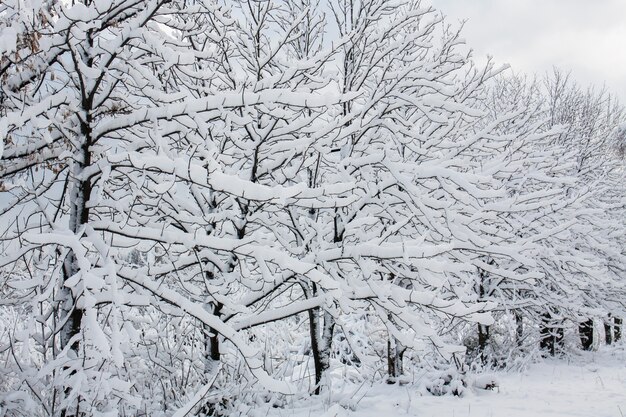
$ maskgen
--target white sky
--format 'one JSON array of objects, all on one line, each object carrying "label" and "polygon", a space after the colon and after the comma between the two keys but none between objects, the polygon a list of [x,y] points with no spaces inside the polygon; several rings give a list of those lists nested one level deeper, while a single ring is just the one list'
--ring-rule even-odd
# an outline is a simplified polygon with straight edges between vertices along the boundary
[{"label": "white sky", "polygon": [[448,16],[450,22],[455,23],[462,19],[468,20],[462,33],[468,44],[475,52],[476,57],[492,55],[498,63],[509,63],[515,71],[543,74],[554,66],[571,71],[574,78],[582,85],[594,84],[598,86],[605,84],[609,90],[617,95],[622,103],[626,103],[626,0],[430,0],[434,6]]}]

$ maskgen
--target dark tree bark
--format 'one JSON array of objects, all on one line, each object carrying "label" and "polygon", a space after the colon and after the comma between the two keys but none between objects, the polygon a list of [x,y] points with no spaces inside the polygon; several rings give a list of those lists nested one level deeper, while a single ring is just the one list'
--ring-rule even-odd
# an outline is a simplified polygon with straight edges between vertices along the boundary
[{"label": "dark tree bark", "polygon": [[[485,351],[489,342],[489,336],[490,330],[489,326],[478,324],[478,345],[477,347],[478,351],[478,355],[483,363],[485,363],[487,359],[485,355]],[[487,285],[488,275],[486,271],[479,269],[479,281],[476,289],[481,300],[485,298],[488,294]],[[493,260],[488,260],[487,263],[493,265]]]},{"label": "dark tree bark", "polygon": [[319,308],[317,308],[308,310],[311,347],[313,358],[315,374],[315,387],[314,394],[319,396],[320,392],[323,371],[319,344],[318,346],[320,329],[319,322]]},{"label": "dark tree bark", "polygon": [[387,342],[387,356],[388,374],[388,378],[387,383],[395,383],[395,377],[397,376],[395,356],[395,351],[394,347],[392,343],[392,338],[393,337],[389,336]]},{"label": "dark tree bark", "polygon": [[315,373],[315,387],[314,394],[318,396],[321,392],[321,386],[324,374],[330,368],[330,361],[332,342],[334,335],[335,320],[331,314],[327,312],[323,312],[323,325],[320,324],[320,309],[317,308],[308,310],[310,326],[311,348],[313,357]]},{"label": "dark tree bark", "polygon": [[592,349],[593,345],[593,320],[590,319],[586,321],[579,324],[579,334],[581,342],[582,349],[588,351]]},{"label": "dark tree bark", "polygon": [[[213,367],[212,362],[219,362],[221,358],[219,344],[219,337],[217,332],[211,327],[205,326],[205,347],[208,358],[207,362],[208,366],[204,368],[207,371],[211,371]],[[213,307],[213,313],[217,318],[221,317],[221,311],[223,304],[219,303]]]},{"label": "dark tree bark", "polygon": [[518,348],[522,348],[523,338],[523,318],[520,312],[516,310],[515,314],[516,326],[516,344]]},{"label": "dark tree bark", "polygon": [[606,319],[604,323],[605,337],[605,341],[607,345],[611,345],[613,342],[613,317],[609,313],[607,320]]},{"label": "dark tree bark", "polygon": [[487,359],[488,359],[485,353],[485,351],[488,345],[490,336],[490,326],[478,324],[478,346],[480,358],[482,363],[486,363]]},{"label": "dark tree bark", "polygon": [[561,324],[555,323],[550,313],[544,313],[542,321],[540,325],[540,348],[543,350],[548,352],[551,356],[556,356],[557,348],[562,349],[564,341],[564,330]]}]

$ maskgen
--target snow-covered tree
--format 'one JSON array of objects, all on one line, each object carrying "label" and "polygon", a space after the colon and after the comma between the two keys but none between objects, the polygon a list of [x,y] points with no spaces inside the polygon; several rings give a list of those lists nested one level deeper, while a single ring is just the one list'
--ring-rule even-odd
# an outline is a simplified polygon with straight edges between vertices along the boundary
[{"label": "snow-covered tree", "polygon": [[[2,412],[50,416],[219,414],[242,386],[286,394],[321,391],[331,384],[330,371],[341,362],[363,378],[375,378],[386,363],[389,381],[397,381],[408,366],[430,353],[455,362],[464,351],[454,336],[461,322],[478,330],[480,350],[486,355],[492,321],[510,314],[539,326],[546,335],[564,320],[576,322],[603,315],[623,316],[623,184],[622,164],[609,150],[609,135],[622,114],[604,95],[549,83],[548,95],[517,79],[494,82],[501,69],[473,64],[460,36],[434,9],[417,0],[341,0],[329,3],[313,0],[245,0],[223,3],[204,0],[92,0],[76,1],[6,0],[0,6],[0,249],[0,381]],[[314,369],[300,381],[294,373],[310,360]]]},{"label": "snow-covered tree", "polygon": [[[28,281],[13,275],[8,285],[19,289],[11,303],[17,304],[36,293],[34,308],[39,308],[43,335],[28,367],[42,367],[47,371],[36,382],[23,384],[26,371],[16,377],[15,387],[22,387],[44,411],[68,415],[125,412],[141,405],[124,364],[124,341],[132,327],[123,317],[148,303],[161,310],[167,302],[176,314],[186,313],[230,341],[246,359],[252,373],[262,380],[268,379],[255,353],[234,329],[205,309],[203,303],[160,283],[158,278],[180,270],[192,255],[198,260],[223,266],[215,252],[250,255],[256,244],[207,235],[194,221],[190,225],[168,215],[176,206],[168,206],[171,188],[179,188],[178,181],[226,193],[231,200],[244,199],[261,203],[306,201],[324,204],[325,188],[310,194],[300,188],[271,188],[222,172],[212,153],[219,144],[203,142],[198,154],[193,154],[194,146],[231,122],[227,116],[251,120],[245,108],[268,101],[298,108],[322,106],[332,98],[276,87],[245,90],[227,89],[211,69],[226,66],[219,44],[226,41],[222,28],[232,25],[232,19],[219,6],[205,2],[123,1],[52,3],[33,17],[20,13],[21,2],[3,2],[3,16],[10,16],[10,29],[30,48],[3,48],[3,135],[6,139],[0,175],[10,200],[3,208],[4,265],[25,268],[33,275]],[[145,267],[128,266],[123,251],[134,244],[141,238],[141,250],[152,256]],[[25,347],[38,330],[30,323],[19,340]],[[183,189],[177,199],[189,196]],[[198,36],[205,43],[198,47]]]},{"label": "snow-covered tree", "polygon": [[[508,240],[517,240],[534,261],[535,265],[509,264],[510,269],[521,268],[536,273],[532,280],[512,280],[496,276],[481,275],[484,282],[482,297],[498,302],[504,315],[511,314],[517,322],[515,336],[520,347],[524,336],[522,325],[524,319],[541,327],[542,346],[554,353],[556,343],[562,343],[564,328],[585,320],[586,315],[602,315],[601,310],[619,309],[615,303],[605,303],[622,292],[620,280],[608,272],[607,261],[615,268],[622,262],[617,247],[623,223],[619,220],[606,222],[605,216],[619,216],[620,204],[613,196],[619,195],[619,165],[607,147],[608,134],[620,116],[619,107],[606,95],[559,85],[564,82],[558,73],[546,89],[536,81],[528,81],[520,77],[503,77],[494,84],[488,106],[496,117],[505,107],[520,108],[520,103],[525,103],[525,122],[502,127],[505,134],[516,130],[533,128],[542,139],[516,145],[521,164],[513,168],[505,183],[510,192],[509,207],[500,216],[509,232]],[[487,344],[488,335],[479,338],[479,348],[483,351]],[[605,198],[613,199],[611,204],[602,203]],[[552,97],[557,90],[562,98]]]}]

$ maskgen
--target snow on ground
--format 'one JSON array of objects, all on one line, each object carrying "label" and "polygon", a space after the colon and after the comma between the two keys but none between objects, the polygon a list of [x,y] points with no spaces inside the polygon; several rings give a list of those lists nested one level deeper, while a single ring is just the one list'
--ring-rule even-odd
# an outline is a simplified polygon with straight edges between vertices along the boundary
[{"label": "snow on ground", "polygon": [[355,396],[351,396],[347,388],[338,393],[322,395],[322,399],[310,400],[305,404],[289,409],[271,409],[262,411],[262,415],[288,417],[387,417],[404,416],[427,417],[620,417],[626,417],[626,345],[615,348],[604,348],[597,352],[584,352],[568,358],[550,359],[531,365],[523,372],[501,372],[494,374],[500,386],[491,392],[473,388],[461,398],[448,396],[442,397],[421,394],[411,386],[378,385],[363,387],[354,387],[353,392],[359,389]]}]

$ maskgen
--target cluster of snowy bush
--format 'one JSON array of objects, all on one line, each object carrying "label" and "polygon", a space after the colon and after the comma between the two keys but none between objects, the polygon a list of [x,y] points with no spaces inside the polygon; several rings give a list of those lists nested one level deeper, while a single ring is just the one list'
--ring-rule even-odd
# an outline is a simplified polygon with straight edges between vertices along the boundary
[{"label": "cluster of snowy bush", "polygon": [[0,408],[7,415],[76,416],[150,416],[219,415],[248,401],[275,401],[278,407],[285,395],[314,394],[329,388],[332,378],[397,381],[417,367],[430,370],[429,391],[439,394],[462,392],[463,384],[456,374],[468,362],[502,364],[518,352],[539,344],[553,353],[561,347],[564,333],[579,326],[588,348],[595,321],[624,316],[624,191],[619,135],[623,112],[607,93],[581,89],[558,72],[541,83],[504,75],[490,63],[476,66],[458,34],[436,11],[417,0],[260,0],[234,1],[194,0],[3,0],[0,10]]}]

